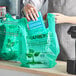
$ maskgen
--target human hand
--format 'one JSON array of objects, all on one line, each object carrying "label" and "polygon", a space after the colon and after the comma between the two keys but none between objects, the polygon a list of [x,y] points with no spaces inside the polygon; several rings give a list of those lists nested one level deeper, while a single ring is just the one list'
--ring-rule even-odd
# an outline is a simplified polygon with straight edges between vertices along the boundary
[{"label": "human hand", "polygon": [[67,22],[68,18],[69,17],[60,13],[51,13],[55,15],[55,18],[56,24],[65,23]]},{"label": "human hand", "polygon": [[39,17],[38,12],[34,6],[30,4],[26,4],[28,5],[24,6],[23,11],[25,14],[27,19],[30,20],[32,19],[33,21],[37,20],[37,17]]}]

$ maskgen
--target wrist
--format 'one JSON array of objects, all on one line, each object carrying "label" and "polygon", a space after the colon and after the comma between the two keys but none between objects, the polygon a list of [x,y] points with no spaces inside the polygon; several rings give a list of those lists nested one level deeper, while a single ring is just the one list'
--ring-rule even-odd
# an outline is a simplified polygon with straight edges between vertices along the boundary
[{"label": "wrist", "polygon": [[65,23],[70,23],[72,18],[70,16],[66,16],[65,19]]}]

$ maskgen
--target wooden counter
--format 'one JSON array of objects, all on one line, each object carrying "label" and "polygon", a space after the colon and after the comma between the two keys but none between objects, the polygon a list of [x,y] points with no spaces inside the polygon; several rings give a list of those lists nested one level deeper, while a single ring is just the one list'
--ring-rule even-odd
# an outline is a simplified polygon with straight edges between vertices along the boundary
[{"label": "wooden counter", "polygon": [[8,61],[0,61],[0,69],[5,69],[14,71],[13,70],[15,71],[27,73],[36,74],[42,76],[74,76],[76,75],[71,75],[66,72],[66,64],[67,66],[66,62],[57,61],[57,65],[53,68],[51,68],[43,69],[45,68],[41,69],[34,69],[30,68],[20,67],[20,63]]}]

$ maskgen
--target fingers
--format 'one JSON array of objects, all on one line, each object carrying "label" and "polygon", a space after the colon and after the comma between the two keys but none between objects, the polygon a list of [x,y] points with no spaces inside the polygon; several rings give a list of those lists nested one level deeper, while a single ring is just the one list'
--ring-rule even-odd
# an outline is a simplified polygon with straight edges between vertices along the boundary
[{"label": "fingers", "polygon": [[29,20],[33,19],[32,20],[34,21],[38,19],[36,18],[39,17],[38,12],[35,7],[29,4],[26,6],[25,6],[24,10],[26,14],[26,18]]},{"label": "fingers", "polygon": [[55,16],[55,20],[56,24],[60,23],[62,19],[61,17],[57,16]]},{"label": "fingers", "polygon": [[27,20],[30,20],[30,18],[28,14],[28,12],[26,12],[26,16]]},{"label": "fingers", "polygon": [[[36,12],[35,12],[33,8],[32,7],[31,12],[34,18],[34,20],[37,20],[37,16],[38,17]],[[31,18],[32,18],[32,17],[31,16]]]},{"label": "fingers", "polygon": [[39,17],[38,10],[37,12],[36,8],[34,8],[34,11],[37,17]]},{"label": "fingers", "polygon": [[30,17],[34,22],[35,20],[31,11],[29,10],[28,9],[28,13]]},{"label": "fingers", "polygon": [[57,25],[57,18],[55,16],[55,22]]},{"label": "fingers", "polygon": [[29,9],[32,9],[33,7],[33,11],[38,18],[39,16],[38,11],[36,9],[33,5],[30,6],[33,6]]},{"label": "fingers", "polygon": [[67,16],[63,14],[59,13],[51,13],[55,15],[55,20],[56,24],[65,23],[67,18]]}]

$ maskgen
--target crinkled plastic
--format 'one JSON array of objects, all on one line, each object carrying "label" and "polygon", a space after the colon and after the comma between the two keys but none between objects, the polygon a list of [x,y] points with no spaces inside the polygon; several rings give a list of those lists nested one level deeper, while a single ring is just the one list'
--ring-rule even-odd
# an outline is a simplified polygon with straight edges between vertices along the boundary
[{"label": "crinkled plastic", "polygon": [[28,26],[26,26],[26,29],[23,29],[22,42],[22,51],[23,51],[21,55],[21,60],[20,60],[22,64],[22,66],[32,68],[51,68],[55,66],[56,64],[56,60],[58,55],[60,51],[57,37],[55,30],[55,16],[52,14],[48,13],[47,18],[48,24],[48,28],[46,28],[41,14],[39,11],[39,16],[37,21],[32,21],[28,22]]},{"label": "crinkled plastic", "polygon": [[19,60],[21,52],[21,37],[22,35],[21,28],[24,24],[24,27],[27,23],[27,20],[25,18],[19,19],[13,19],[11,15],[10,14],[6,14],[6,20],[5,21],[1,20],[0,21],[0,57],[5,60],[17,60],[15,61]]},{"label": "crinkled plastic", "polygon": [[27,23],[27,22],[26,18],[18,19],[14,19],[10,16],[12,15],[6,14],[6,19],[5,21],[1,20],[0,21],[0,28],[1,26],[0,33],[0,40],[2,43],[0,47],[0,57],[5,60],[10,60],[21,61],[22,65],[22,66],[32,68],[51,68],[55,66],[56,64],[56,60],[59,53],[60,52],[59,47],[59,46],[56,33],[55,30],[55,18],[53,14],[49,14],[49,12],[47,16],[48,27],[46,28],[41,14],[39,11],[39,16],[37,21],[32,21],[28,22],[28,26]]}]

